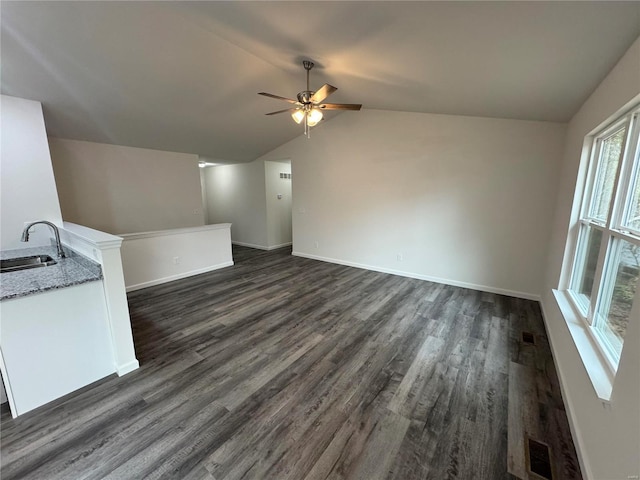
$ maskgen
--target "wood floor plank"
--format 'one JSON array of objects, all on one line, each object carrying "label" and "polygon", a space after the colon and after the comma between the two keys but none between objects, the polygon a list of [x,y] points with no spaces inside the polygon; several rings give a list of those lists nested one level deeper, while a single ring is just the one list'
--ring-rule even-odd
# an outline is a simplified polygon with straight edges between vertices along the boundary
[{"label": "wood floor plank", "polygon": [[367,444],[366,453],[362,456],[350,478],[361,480],[383,480],[389,475],[390,469],[397,454],[410,423],[408,419],[387,410],[382,419],[373,431]]},{"label": "wood floor plank", "polygon": [[412,418],[412,413],[416,403],[421,397],[422,390],[431,373],[434,371],[439,357],[444,344],[444,340],[433,337],[427,337],[422,346],[415,357],[413,362],[403,378],[396,392],[388,404],[387,408],[391,411],[408,419]]},{"label": "wood floor plank", "polygon": [[538,408],[538,400],[536,391],[535,370],[531,367],[526,366],[511,361],[509,369],[508,437],[508,472],[522,479],[528,479],[525,450],[527,438],[540,439],[538,423],[539,415]]},{"label": "wood floor plank", "polygon": [[386,414],[386,410],[376,407],[372,402],[353,411],[337,432],[314,466],[304,480],[314,480],[323,479],[332,480],[353,478],[353,473],[359,466],[362,456],[366,454],[366,445],[375,428]]},{"label": "wood floor plank", "polygon": [[273,378],[286,369],[309,350],[322,341],[324,337],[320,335],[313,335],[305,342],[294,351],[278,359],[272,359],[265,364],[265,368],[259,370],[253,374],[245,381],[231,390],[223,397],[219,399],[219,403],[232,410],[242,403],[253,393],[261,388]]},{"label": "wood floor plank", "polygon": [[[0,418],[0,474],[3,480],[28,479],[118,480],[159,479],[200,480],[343,480],[364,479],[502,480],[529,479],[524,462],[524,437],[530,435],[550,446],[557,478],[576,480],[581,478],[551,353],[539,308],[536,302],[290,256],[290,247],[269,252],[233,246],[235,266],[130,293],[128,297],[137,356],[142,367],[123,377],[113,375],[13,420],[5,407]],[[522,330],[534,333],[536,346],[526,346],[519,340]]]},{"label": "wood floor plank", "polygon": [[388,478],[395,480],[401,480],[407,478],[432,478],[428,475],[434,464],[439,463],[434,457],[436,449],[442,438],[442,433],[445,426],[446,413],[449,409],[452,392],[458,376],[458,369],[439,362],[434,369],[434,375],[425,386],[425,390],[420,394],[420,402],[412,414],[412,420],[396,458],[395,464],[392,469],[393,474]]}]

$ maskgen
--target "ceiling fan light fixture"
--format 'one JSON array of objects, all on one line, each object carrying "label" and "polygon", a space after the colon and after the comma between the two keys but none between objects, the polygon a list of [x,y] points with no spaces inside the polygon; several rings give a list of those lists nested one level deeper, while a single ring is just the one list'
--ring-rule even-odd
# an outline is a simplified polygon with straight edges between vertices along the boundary
[{"label": "ceiling fan light fixture", "polygon": [[291,116],[296,123],[299,124],[304,120],[305,114],[306,114],[304,110],[299,109],[295,111],[294,111]]},{"label": "ceiling fan light fixture", "polygon": [[323,116],[323,114],[319,109],[313,108],[308,112],[307,117],[307,122],[310,127],[312,127],[316,125],[322,120]]},{"label": "ceiling fan light fixture", "polygon": [[313,62],[306,60],[302,62],[306,71],[307,83],[305,90],[297,94],[297,100],[280,96],[265,92],[259,92],[260,95],[284,101],[296,106],[295,107],[268,113],[265,115],[273,115],[286,112],[290,112],[294,121],[298,124],[304,123],[304,129],[306,137],[310,136],[310,127],[316,126],[323,118],[323,114],[322,110],[360,110],[363,105],[357,104],[344,104],[324,103],[325,99],[338,89],[330,84],[325,84],[316,91],[310,90],[309,72],[314,66]]}]

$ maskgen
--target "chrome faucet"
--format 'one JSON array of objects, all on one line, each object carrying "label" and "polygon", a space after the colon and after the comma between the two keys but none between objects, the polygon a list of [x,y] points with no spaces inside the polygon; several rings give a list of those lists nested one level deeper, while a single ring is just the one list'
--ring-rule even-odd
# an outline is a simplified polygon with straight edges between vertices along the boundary
[{"label": "chrome faucet", "polygon": [[22,233],[21,240],[23,242],[29,242],[29,229],[33,226],[37,224],[45,224],[51,227],[53,230],[55,237],[57,249],[57,254],[58,258],[65,258],[66,255],[62,248],[58,227],[52,223],[47,221],[37,221],[29,224],[25,227]]}]

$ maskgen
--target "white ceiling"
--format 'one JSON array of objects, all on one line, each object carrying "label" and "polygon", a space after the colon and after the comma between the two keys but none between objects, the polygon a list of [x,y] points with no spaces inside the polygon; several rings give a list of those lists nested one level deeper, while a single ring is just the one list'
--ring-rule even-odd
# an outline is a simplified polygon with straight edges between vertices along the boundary
[{"label": "white ceiling", "polygon": [[[229,161],[250,161],[302,133],[288,115],[264,116],[266,112],[286,108],[288,104],[256,95],[261,90],[293,98],[306,85],[301,60],[309,57],[318,65],[311,73],[312,90],[327,82],[340,88],[329,101],[364,104],[364,108],[567,122],[640,33],[640,2],[118,2],[1,2],[1,85],[2,93],[42,101],[48,130],[51,136],[198,154],[208,158]],[[329,120],[336,112],[325,114]]]}]

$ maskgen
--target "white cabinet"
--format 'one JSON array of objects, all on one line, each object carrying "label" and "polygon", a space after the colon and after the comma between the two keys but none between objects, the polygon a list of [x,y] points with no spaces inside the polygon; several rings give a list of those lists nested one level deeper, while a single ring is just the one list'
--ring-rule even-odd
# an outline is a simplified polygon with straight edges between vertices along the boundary
[{"label": "white cabinet", "polygon": [[111,374],[116,371],[102,280],[3,301],[0,304],[1,323],[0,338],[0,365],[12,413],[15,417]]}]

